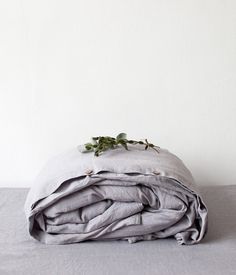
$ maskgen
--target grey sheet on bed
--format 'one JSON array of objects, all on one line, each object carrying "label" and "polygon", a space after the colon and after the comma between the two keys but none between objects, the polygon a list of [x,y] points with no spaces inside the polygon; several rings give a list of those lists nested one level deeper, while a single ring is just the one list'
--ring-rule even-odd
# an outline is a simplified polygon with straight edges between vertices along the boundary
[{"label": "grey sheet on bed", "polygon": [[207,187],[201,188],[203,198],[208,207],[209,213],[209,232],[200,244],[192,246],[178,246],[174,239],[162,239],[151,241],[139,242],[131,245],[127,242],[119,241],[96,242],[90,241],[74,244],[70,244],[61,246],[55,245],[45,245],[33,239],[28,235],[26,222],[23,207],[27,195],[28,189],[15,189],[0,188],[0,274],[15,274],[20,275],[35,274],[50,275],[54,274],[59,275],[69,275],[73,274],[86,275],[112,274],[143,275],[161,274],[159,275],[179,274],[184,275],[195,274],[199,275],[204,274],[225,275],[236,274],[236,186],[225,186]]}]

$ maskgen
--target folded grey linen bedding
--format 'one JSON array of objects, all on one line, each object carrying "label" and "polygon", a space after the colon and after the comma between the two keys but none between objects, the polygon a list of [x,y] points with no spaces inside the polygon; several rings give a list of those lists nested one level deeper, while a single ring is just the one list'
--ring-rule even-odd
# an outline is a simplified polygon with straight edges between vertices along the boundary
[{"label": "folded grey linen bedding", "polygon": [[131,243],[138,241],[170,237],[174,236],[179,244],[194,244],[199,242],[205,235],[207,228],[207,209],[200,195],[196,185],[190,172],[180,159],[165,149],[160,149],[159,153],[153,150],[144,150],[143,146],[130,144],[128,152],[122,148],[107,151],[98,157],[91,153],[81,153],[79,146],[51,159],[40,172],[28,194],[25,204],[25,210],[30,235],[41,242],[48,244],[63,244],[74,243],[89,240],[127,240]]}]

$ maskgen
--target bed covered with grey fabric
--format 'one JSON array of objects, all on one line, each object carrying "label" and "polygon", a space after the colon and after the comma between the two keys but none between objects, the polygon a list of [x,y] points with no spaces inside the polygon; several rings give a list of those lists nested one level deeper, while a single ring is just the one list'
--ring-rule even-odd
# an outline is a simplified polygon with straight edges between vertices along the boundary
[{"label": "bed covered with grey fabric", "polygon": [[135,275],[151,275],[155,274],[166,275],[180,274],[183,275],[195,274],[197,275],[208,274],[220,275],[224,274],[231,275],[235,274],[236,264],[236,186],[209,186],[200,188],[204,200],[208,206],[209,216],[209,227],[207,235],[198,245],[188,246],[178,246],[173,238],[153,240],[153,241],[138,242],[131,245],[123,241],[88,241],[79,243],[64,245],[46,245],[31,238],[28,233],[27,223],[23,209],[24,204],[29,189],[5,188],[0,188],[0,275],[26,275],[37,274],[50,275],[54,274],[61,275],[71,275],[75,274],[88,275],[107,275],[111,274],[116,275],[122,274]]},{"label": "bed covered with grey fabric", "polygon": [[207,230],[207,209],[194,182],[192,175],[180,159],[167,150],[159,149],[159,153],[154,150],[144,150],[143,146],[131,145],[128,151],[121,147],[104,152],[101,156],[97,157],[90,153],[81,153],[79,148],[75,148],[50,160],[38,176],[27,197],[25,208],[29,231],[32,237],[46,244],[62,244],[75,243],[90,240],[127,240],[131,243],[143,240],[151,240],[169,237],[175,237],[179,244],[194,244],[201,241]]}]

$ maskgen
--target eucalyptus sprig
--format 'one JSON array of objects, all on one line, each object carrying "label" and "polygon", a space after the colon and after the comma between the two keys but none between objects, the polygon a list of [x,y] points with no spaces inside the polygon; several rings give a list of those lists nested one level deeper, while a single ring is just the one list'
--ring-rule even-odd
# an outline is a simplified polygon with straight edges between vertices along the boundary
[{"label": "eucalyptus sprig", "polygon": [[156,146],[153,144],[148,142],[147,138],[143,141],[129,140],[128,141],[127,136],[125,133],[121,133],[116,136],[116,138],[108,136],[104,136],[92,137],[92,141],[89,143],[84,144],[86,150],[83,152],[89,152],[94,151],[94,156],[98,156],[103,152],[110,149],[114,149],[118,147],[119,145],[123,146],[126,150],[130,150],[128,148],[128,144],[132,144],[134,145],[138,144],[146,146],[143,148],[146,150],[150,148],[154,150],[158,153],[159,153],[159,148],[161,147]]}]

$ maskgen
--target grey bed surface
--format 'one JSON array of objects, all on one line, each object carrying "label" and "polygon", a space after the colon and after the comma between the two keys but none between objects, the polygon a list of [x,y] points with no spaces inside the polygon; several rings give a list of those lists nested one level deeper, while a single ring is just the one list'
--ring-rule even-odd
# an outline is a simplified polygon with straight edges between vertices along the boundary
[{"label": "grey bed surface", "polygon": [[207,205],[209,210],[209,228],[207,236],[200,244],[191,246],[179,246],[174,239],[167,239],[152,241],[141,242],[130,244],[124,241],[88,242],[65,245],[45,245],[33,239],[28,235],[25,217],[23,207],[28,189],[12,188],[0,188],[0,274],[47,274],[51,275],[58,274],[66,275],[73,274],[85,275],[94,274],[146,274],[150,275],[155,274],[215,274],[213,275],[222,274],[226,275],[231,274],[236,274],[236,186],[212,186],[201,188],[203,198]]}]

